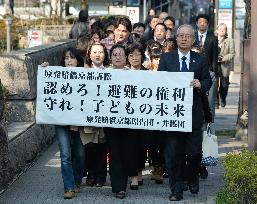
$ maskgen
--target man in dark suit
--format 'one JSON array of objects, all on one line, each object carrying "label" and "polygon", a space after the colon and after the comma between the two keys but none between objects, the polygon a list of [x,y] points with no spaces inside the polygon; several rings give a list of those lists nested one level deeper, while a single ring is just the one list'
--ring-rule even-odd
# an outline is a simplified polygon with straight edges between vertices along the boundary
[{"label": "man in dark suit", "polygon": [[190,51],[195,39],[195,37],[192,26],[188,25],[183,25],[178,28],[176,37],[177,41],[178,49],[168,53],[164,53],[161,57],[159,67],[159,71],[178,72],[194,72],[194,78],[191,83],[194,89],[193,94],[192,121],[192,132],[167,132],[165,152],[165,158],[166,166],[168,171],[170,188],[171,188],[171,194],[169,197],[169,201],[177,201],[183,199],[183,183],[184,177],[183,172],[185,155],[187,155],[187,167],[190,172],[188,178],[190,193],[197,194],[199,190],[199,167],[201,162],[202,152],[202,126],[204,117],[203,112],[203,107],[201,98],[201,94],[206,92],[211,88],[212,83],[208,68],[207,59],[203,56],[197,53]]},{"label": "man in dark suit", "polygon": [[[203,54],[207,57],[208,61],[209,69],[213,84],[209,91],[208,95],[208,99],[210,108],[212,115],[212,122],[214,122],[215,110],[215,105],[217,109],[218,107],[219,109],[219,103],[216,99],[217,91],[217,85],[215,82],[218,75],[218,38],[212,33],[208,32],[209,20],[209,16],[206,14],[199,14],[196,18],[196,24],[197,28],[195,44],[192,46],[198,48],[199,52]],[[208,175],[208,172],[205,166],[201,164],[200,172],[200,176],[202,179],[206,179]]]},{"label": "man in dark suit", "polygon": [[[197,32],[196,33],[196,39],[193,46],[199,49],[200,53],[204,54],[207,57],[208,61],[209,68],[210,74],[213,80],[214,81],[215,81],[215,76],[219,75],[218,74],[218,39],[213,33],[209,32],[208,33],[209,20],[209,16],[205,14],[199,14],[196,19]],[[215,84],[214,82],[213,84],[209,92],[209,104],[214,118],[215,112],[215,96],[216,98],[214,86]]]}]

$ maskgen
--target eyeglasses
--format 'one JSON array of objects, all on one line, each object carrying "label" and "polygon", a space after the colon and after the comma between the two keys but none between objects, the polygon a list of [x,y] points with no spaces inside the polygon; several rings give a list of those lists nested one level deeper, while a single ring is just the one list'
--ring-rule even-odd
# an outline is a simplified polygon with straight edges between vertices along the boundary
[{"label": "eyeglasses", "polygon": [[189,39],[193,37],[192,35],[188,34],[184,34],[180,33],[182,34],[177,34],[177,37],[180,38],[184,38]]}]

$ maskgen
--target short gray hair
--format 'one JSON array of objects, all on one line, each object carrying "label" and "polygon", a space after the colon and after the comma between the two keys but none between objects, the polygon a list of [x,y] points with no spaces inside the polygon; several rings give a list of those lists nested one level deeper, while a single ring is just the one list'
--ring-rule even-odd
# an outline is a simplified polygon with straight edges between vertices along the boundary
[{"label": "short gray hair", "polygon": [[193,26],[192,26],[189,24],[182,24],[184,25],[179,26],[176,32],[176,35],[178,35],[181,29],[182,28],[186,27],[190,29],[191,29],[192,33],[192,36],[195,41],[195,32]]}]

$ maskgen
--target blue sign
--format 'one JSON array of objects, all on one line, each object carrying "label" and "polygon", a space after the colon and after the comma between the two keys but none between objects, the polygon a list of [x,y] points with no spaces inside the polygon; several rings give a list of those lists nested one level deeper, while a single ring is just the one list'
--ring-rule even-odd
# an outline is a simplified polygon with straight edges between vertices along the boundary
[{"label": "blue sign", "polygon": [[233,7],[233,1],[231,0],[219,0],[219,9],[232,9]]}]

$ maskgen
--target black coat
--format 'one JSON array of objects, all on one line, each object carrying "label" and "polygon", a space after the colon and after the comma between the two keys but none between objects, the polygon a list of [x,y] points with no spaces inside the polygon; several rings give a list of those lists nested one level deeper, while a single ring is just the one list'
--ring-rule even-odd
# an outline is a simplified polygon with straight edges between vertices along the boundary
[{"label": "black coat", "polygon": [[[205,41],[203,47],[203,51],[202,53],[206,56],[208,60],[209,70],[215,72],[216,77],[218,73],[218,38],[211,33],[207,33]],[[195,36],[196,36],[196,39],[194,43],[193,47],[199,47],[199,40],[198,31]]]},{"label": "black coat", "polygon": [[[198,53],[191,51],[190,54],[189,72],[194,72],[194,79],[198,79],[200,81],[201,85],[201,91],[194,89],[193,96],[192,118],[192,124],[193,130],[197,130],[201,129],[203,121],[204,121],[204,113],[202,99],[202,94],[207,92],[210,88],[212,84],[212,82],[208,69],[207,59],[205,57]],[[176,72],[180,72],[180,64],[179,59],[178,50],[174,50],[174,51],[167,53],[162,54],[159,65],[159,67],[158,71]]]}]

